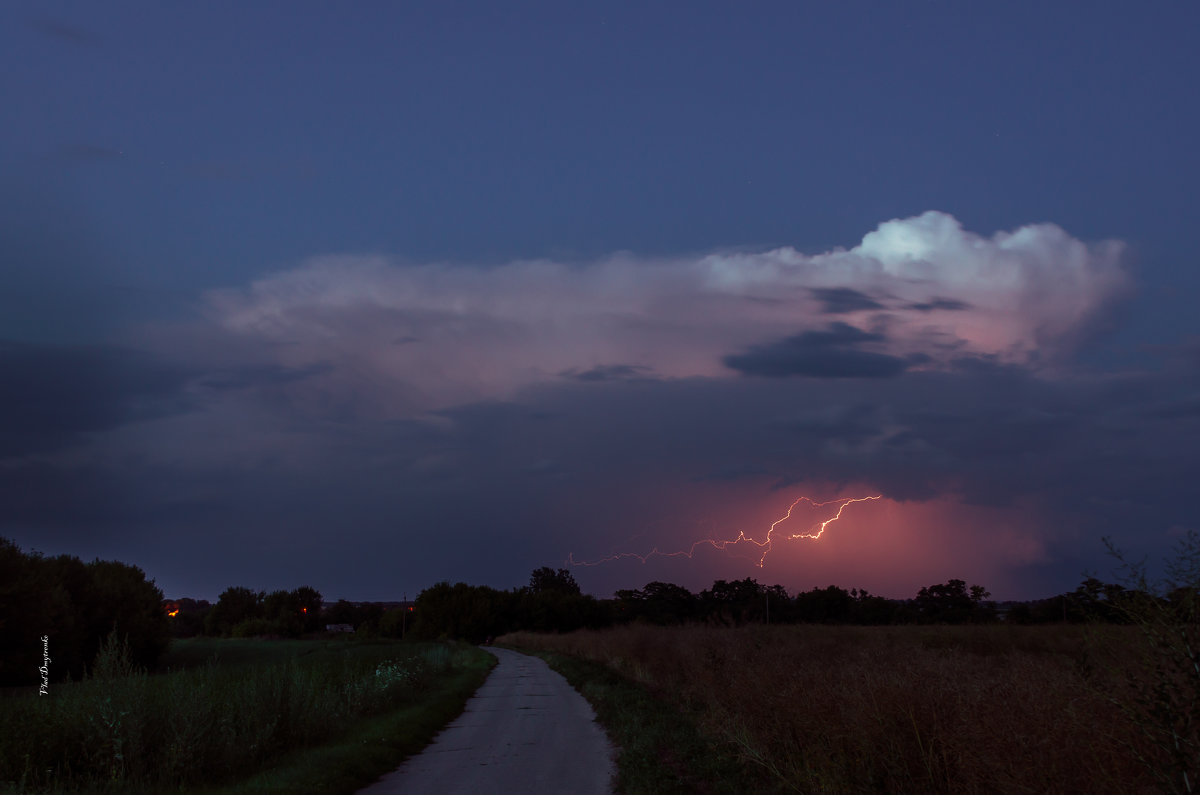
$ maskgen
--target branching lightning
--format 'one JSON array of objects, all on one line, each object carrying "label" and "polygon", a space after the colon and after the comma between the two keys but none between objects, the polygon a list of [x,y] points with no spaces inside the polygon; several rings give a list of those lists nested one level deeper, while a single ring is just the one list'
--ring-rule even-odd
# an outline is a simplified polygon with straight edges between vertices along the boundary
[{"label": "branching lightning", "polygon": [[697,548],[706,545],[722,551],[744,542],[758,547],[762,552],[756,564],[761,568],[776,539],[772,536],[779,525],[791,518],[794,509],[803,501],[816,508],[837,504],[836,513],[830,518],[812,525],[807,532],[779,536],[785,540],[819,539],[828,526],[841,518],[844,510],[850,504],[881,499],[882,495],[853,498],[840,498],[823,502],[818,502],[803,496],[797,499],[789,506],[785,515],[771,524],[763,540],[759,541],[747,535],[740,529],[736,537],[729,539],[704,538],[693,542],[688,549],[665,553],[656,547],[647,553],[621,552],[600,559],[589,561],[575,560],[572,552],[568,554],[567,564],[573,566],[595,566],[626,558],[634,558],[645,564],[651,557],[683,557],[692,559]]}]

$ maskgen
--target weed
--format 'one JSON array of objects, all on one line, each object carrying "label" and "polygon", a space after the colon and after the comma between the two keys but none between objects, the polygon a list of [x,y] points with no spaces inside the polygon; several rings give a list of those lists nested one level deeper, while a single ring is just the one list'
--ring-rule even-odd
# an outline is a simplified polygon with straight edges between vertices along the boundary
[{"label": "weed", "polygon": [[0,788],[18,791],[97,790],[153,792],[230,782],[255,774],[288,755],[335,741],[369,718],[416,708],[438,695],[441,680],[456,677],[468,664],[480,670],[480,658],[492,659],[475,649],[461,651],[431,644],[341,644],[314,647],[318,653],[279,657],[271,646],[258,645],[269,662],[222,665],[212,662],[156,676],[132,669],[127,647],[111,636],[99,653],[89,680],[57,684],[49,696],[21,695],[8,698],[0,715]]},{"label": "weed", "polygon": [[[600,663],[641,683],[660,703],[682,705],[714,747],[727,748],[785,789],[801,792],[1134,792],[1154,786],[1129,748],[1149,749],[1146,741],[1098,689],[1113,690],[1134,662],[1118,652],[1122,667],[1084,677],[1077,662],[1089,642],[1082,628],[985,626],[908,627],[752,626],[738,628],[634,626],[557,635],[513,634],[498,640],[518,647],[550,651]],[[1101,640],[1120,651],[1136,639],[1129,627],[1113,627]]]},{"label": "weed", "polygon": [[1124,571],[1122,589],[1114,589],[1110,606],[1139,632],[1142,642],[1132,649],[1138,664],[1125,669],[1124,687],[1105,691],[1105,695],[1138,729],[1142,743],[1125,743],[1130,751],[1154,777],[1164,791],[1192,793],[1200,786],[1200,534],[1190,530],[1180,541],[1173,558],[1167,562],[1165,579],[1151,583],[1144,562],[1132,563],[1106,538],[1109,551],[1120,563]]}]

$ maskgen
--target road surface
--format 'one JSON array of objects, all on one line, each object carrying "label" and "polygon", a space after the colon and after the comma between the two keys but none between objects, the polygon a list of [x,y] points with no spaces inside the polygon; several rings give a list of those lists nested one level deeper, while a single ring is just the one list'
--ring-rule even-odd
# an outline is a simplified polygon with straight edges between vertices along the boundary
[{"label": "road surface", "polygon": [[612,792],[613,748],[595,719],[591,705],[541,659],[491,646],[487,648],[500,662],[469,702],[461,716],[447,726],[425,750],[358,794],[404,793],[408,795],[490,795],[494,793],[568,793],[607,794]]}]

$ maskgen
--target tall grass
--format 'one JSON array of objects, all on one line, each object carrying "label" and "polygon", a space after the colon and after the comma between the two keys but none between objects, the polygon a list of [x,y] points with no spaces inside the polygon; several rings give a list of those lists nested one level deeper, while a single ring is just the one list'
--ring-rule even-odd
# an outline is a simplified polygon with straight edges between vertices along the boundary
[{"label": "tall grass", "polygon": [[764,771],[740,758],[728,748],[716,747],[689,716],[670,703],[600,663],[554,652],[534,652],[544,659],[592,704],[598,721],[618,748],[615,785],[616,791],[628,795],[731,795],[748,792],[758,795],[774,795],[784,789]]},{"label": "tall grass", "polygon": [[18,791],[71,790],[126,792],[131,790],[156,791],[236,780],[256,773],[283,755],[337,738],[366,717],[398,709],[419,699],[437,678],[464,664],[472,649],[457,652],[441,644],[345,645],[341,648],[265,664],[223,666],[213,663],[167,674],[151,675],[131,670],[127,651],[115,645],[105,646],[90,680],[53,686],[49,696],[32,695],[7,699],[0,715],[0,787]]},{"label": "tall grass", "polygon": [[[768,772],[779,784],[797,792],[1152,792],[1154,782],[1129,749],[1146,746],[1137,729],[1108,698],[1122,687],[1127,659],[1119,651],[1129,638],[1120,627],[1101,636],[1057,627],[745,627],[737,629],[630,627],[553,636],[519,633],[499,639],[509,645],[568,654],[601,663],[684,707],[712,738]],[[1118,652],[1101,658],[1098,653],[1106,648]]]}]

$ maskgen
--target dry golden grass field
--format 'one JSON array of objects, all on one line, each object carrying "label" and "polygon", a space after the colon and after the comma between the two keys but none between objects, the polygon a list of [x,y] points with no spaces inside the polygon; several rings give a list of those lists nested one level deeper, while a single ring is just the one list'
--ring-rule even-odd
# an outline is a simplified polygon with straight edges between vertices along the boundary
[{"label": "dry golden grass field", "polygon": [[533,650],[552,651],[600,663],[649,689],[691,719],[716,746],[764,768],[782,789],[804,792],[943,792],[947,793],[1154,792],[1184,784],[1145,732],[1147,719],[1129,717],[1141,671],[1136,627],[1020,626],[916,626],[870,627],[827,626],[663,627],[639,625],[558,635],[517,633],[498,639],[501,643]]}]

